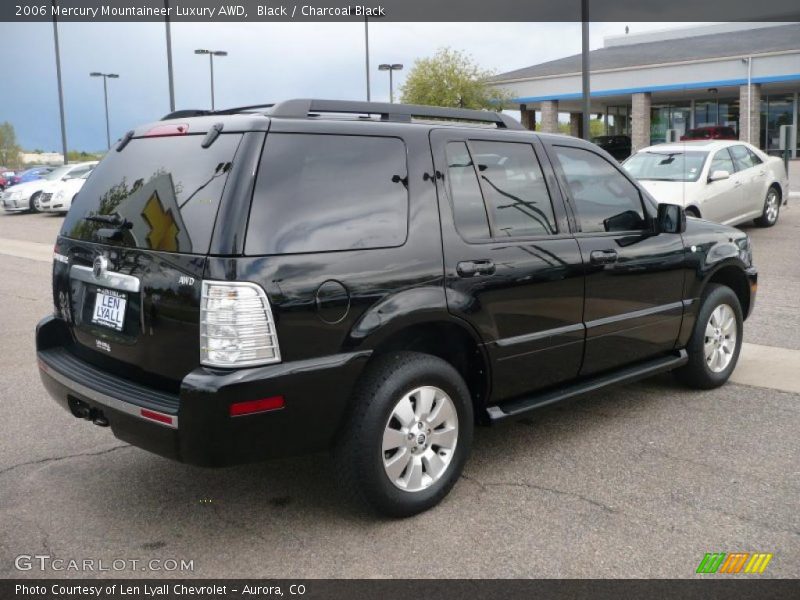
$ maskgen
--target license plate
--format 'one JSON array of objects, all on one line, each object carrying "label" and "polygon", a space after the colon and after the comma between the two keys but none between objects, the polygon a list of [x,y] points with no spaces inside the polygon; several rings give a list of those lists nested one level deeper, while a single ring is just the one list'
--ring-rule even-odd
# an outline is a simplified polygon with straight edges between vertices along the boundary
[{"label": "license plate", "polygon": [[92,319],[93,323],[114,329],[120,331],[123,329],[126,305],[127,301],[126,294],[112,290],[103,289],[97,291]]}]

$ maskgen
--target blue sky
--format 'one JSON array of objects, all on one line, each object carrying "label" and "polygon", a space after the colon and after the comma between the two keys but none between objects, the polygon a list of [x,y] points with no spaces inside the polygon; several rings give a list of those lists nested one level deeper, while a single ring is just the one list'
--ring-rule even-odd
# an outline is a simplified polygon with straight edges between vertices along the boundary
[{"label": "blue sky", "polygon": [[[229,56],[215,60],[216,106],[220,107],[262,103],[293,97],[364,99],[364,23],[172,23],[176,100],[177,108],[208,108],[210,104],[208,58],[193,54],[195,48],[225,49]],[[70,149],[96,151],[105,147],[105,126],[101,78],[88,78],[91,71],[120,73],[119,80],[109,80],[110,118],[112,141],[134,125],[159,119],[169,110],[164,23],[59,23],[68,144]],[[370,46],[373,100],[388,100],[388,75],[376,69],[380,62],[404,63],[408,69],[415,59],[431,55],[438,47],[447,46],[469,53],[482,67],[501,72],[580,52],[580,23],[370,23]],[[23,149],[61,150],[52,24],[44,23],[0,23],[0,54],[6,62],[0,94],[0,121],[12,122]],[[624,33],[625,23],[592,24],[591,45],[599,48],[605,35]],[[666,23],[631,23],[631,33],[668,27]],[[403,71],[395,80],[396,89],[403,79]]]}]

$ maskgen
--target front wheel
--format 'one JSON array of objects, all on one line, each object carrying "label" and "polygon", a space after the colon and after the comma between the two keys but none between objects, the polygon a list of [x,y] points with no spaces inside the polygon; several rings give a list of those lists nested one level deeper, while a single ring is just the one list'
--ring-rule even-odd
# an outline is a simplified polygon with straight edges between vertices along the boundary
[{"label": "front wheel", "polygon": [[37,192],[31,196],[29,204],[29,212],[36,213],[40,212],[39,203],[39,199],[42,192]]},{"label": "front wheel", "polygon": [[778,221],[780,210],[780,203],[781,199],[779,191],[774,186],[769,188],[765,199],[763,211],[761,217],[755,219],[755,223],[762,227],[772,227]]},{"label": "front wheel", "polygon": [[737,296],[728,286],[710,284],[703,298],[691,338],[687,347],[689,362],[675,371],[676,378],[688,386],[701,389],[711,389],[723,385],[729,378],[737,363],[742,343],[743,321],[741,307]]},{"label": "front wheel", "polygon": [[445,497],[458,479],[469,454],[473,432],[473,411],[469,392],[463,378],[451,365],[438,357],[414,352],[394,352],[378,359],[369,368],[356,391],[352,413],[339,438],[334,455],[342,483],[351,496],[379,513],[395,517],[407,517],[431,508]]}]

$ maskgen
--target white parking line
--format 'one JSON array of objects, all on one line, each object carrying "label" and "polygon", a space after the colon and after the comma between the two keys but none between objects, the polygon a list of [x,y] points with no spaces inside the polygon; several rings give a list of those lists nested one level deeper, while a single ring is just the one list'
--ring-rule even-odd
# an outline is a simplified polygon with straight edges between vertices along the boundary
[{"label": "white parking line", "polygon": [[4,238],[0,238],[0,254],[45,262],[52,262],[53,258],[53,245],[38,242],[34,242]]}]

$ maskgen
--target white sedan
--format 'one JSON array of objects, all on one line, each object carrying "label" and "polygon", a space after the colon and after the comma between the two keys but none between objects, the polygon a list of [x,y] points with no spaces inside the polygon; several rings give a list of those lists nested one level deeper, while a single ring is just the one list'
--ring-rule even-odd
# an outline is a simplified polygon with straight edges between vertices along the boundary
[{"label": "white sedan", "polygon": [[767,155],[757,148],[744,142],[718,140],[683,142],[657,145],[642,149],[623,163],[624,168],[660,203],[671,203],[683,205],[688,215],[728,225],[735,225],[754,219],[759,226],[769,227],[777,223],[782,200],[788,197],[788,179],[782,159]]},{"label": "white sedan", "polygon": [[51,191],[57,183],[73,178],[82,176],[92,169],[97,165],[97,161],[92,161],[61,166],[44,175],[41,179],[14,185],[5,190],[0,196],[0,203],[6,212],[38,212],[40,208],[40,199],[43,194]]},{"label": "white sedan", "polygon": [[56,183],[49,190],[42,193],[39,200],[39,209],[43,212],[66,213],[68,212],[73,201],[91,173],[91,170],[77,177],[71,177]]}]

